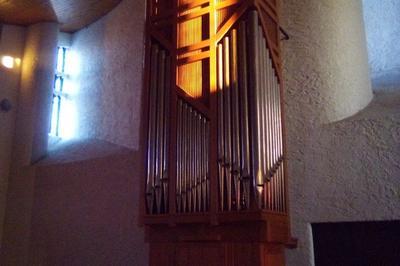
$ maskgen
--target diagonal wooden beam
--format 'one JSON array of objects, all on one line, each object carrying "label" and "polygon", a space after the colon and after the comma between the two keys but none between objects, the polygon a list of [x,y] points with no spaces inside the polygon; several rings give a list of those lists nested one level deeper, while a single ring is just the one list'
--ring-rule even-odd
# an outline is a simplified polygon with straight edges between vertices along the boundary
[{"label": "diagonal wooden beam", "polygon": [[240,7],[237,8],[237,9],[224,24],[217,33],[216,36],[216,43],[220,42],[222,39],[228,32],[231,28],[239,19],[251,5],[254,2],[251,0],[246,0],[245,2],[244,0]]}]

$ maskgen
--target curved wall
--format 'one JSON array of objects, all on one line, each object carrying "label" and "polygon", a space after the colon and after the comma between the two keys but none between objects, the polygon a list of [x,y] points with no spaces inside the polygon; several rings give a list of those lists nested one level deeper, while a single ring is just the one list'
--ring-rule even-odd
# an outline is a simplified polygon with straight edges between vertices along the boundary
[{"label": "curved wall", "polygon": [[333,1],[305,0],[283,0],[282,10],[284,23],[292,37],[290,41],[285,44],[284,50],[285,56],[286,76],[292,76],[287,81],[287,87],[296,87],[295,96],[308,101],[302,103],[302,109],[299,113],[307,113],[313,121],[325,123],[339,120],[351,116],[366,106],[372,98],[372,94],[369,75],[361,1],[357,0],[348,1],[344,0]]},{"label": "curved wall", "polygon": [[[370,102],[373,96],[369,73],[361,0],[339,0],[333,1],[323,0],[282,0],[282,23],[292,38],[283,44],[287,138],[288,142],[288,166],[292,228],[292,234],[299,239],[298,249],[287,251],[287,265],[305,266],[314,265],[312,233],[310,224],[314,222],[327,222],[382,219],[391,217],[391,211],[395,205],[395,195],[387,188],[398,185],[396,168],[398,165],[394,160],[390,161],[385,159],[395,156],[398,138],[392,137],[381,145],[383,133],[386,129],[394,130],[395,119],[386,120],[384,112],[373,117],[369,107],[361,112]],[[379,160],[388,170],[383,172],[383,167],[373,167],[373,162]],[[376,196],[384,193],[382,198]],[[387,178],[383,182],[381,176]]]}]

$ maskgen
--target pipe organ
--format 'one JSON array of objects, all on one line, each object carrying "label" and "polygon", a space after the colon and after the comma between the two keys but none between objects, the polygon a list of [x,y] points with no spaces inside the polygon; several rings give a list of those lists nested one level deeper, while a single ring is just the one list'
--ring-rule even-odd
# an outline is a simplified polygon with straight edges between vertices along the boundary
[{"label": "pipe organ", "polygon": [[146,171],[142,188],[141,220],[146,228],[146,238],[150,245],[150,265],[284,265],[284,247],[293,247],[295,243],[290,234],[288,207],[283,110],[282,71],[281,67],[278,0],[148,0],[146,33],[145,86],[143,115],[146,119],[142,134],[146,137],[145,160]]}]

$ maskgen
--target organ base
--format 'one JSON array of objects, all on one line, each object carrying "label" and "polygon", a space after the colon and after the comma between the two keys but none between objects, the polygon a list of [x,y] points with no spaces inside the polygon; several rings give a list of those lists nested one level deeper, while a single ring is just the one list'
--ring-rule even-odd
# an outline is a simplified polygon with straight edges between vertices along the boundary
[{"label": "organ base", "polygon": [[222,265],[231,266],[235,265],[246,266],[276,266],[285,265],[284,250],[286,247],[290,247],[294,244],[287,232],[289,227],[286,216],[264,212],[247,212],[239,215],[225,214],[220,214],[217,218],[219,225],[196,224],[192,223],[173,225],[151,225],[146,227],[146,241],[150,243],[150,265],[155,266],[163,265],[174,266],[187,266],[204,265],[209,266],[213,265],[218,266]]}]

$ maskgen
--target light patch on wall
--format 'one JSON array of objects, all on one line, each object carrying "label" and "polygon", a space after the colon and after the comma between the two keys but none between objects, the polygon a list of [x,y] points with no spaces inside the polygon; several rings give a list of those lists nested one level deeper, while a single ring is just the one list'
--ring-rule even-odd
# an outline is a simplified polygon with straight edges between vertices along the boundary
[{"label": "light patch on wall", "polygon": [[1,60],[1,64],[5,67],[11,69],[12,69],[16,66],[19,67],[21,63],[21,59],[12,57],[13,56],[2,56]]},{"label": "light patch on wall", "polygon": [[72,77],[77,76],[80,72],[81,63],[80,60],[79,56],[77,52],[73,50],[70,50],[68,54],[68,56],[66,60],[65,71],[66,75],[70,77]]}]

